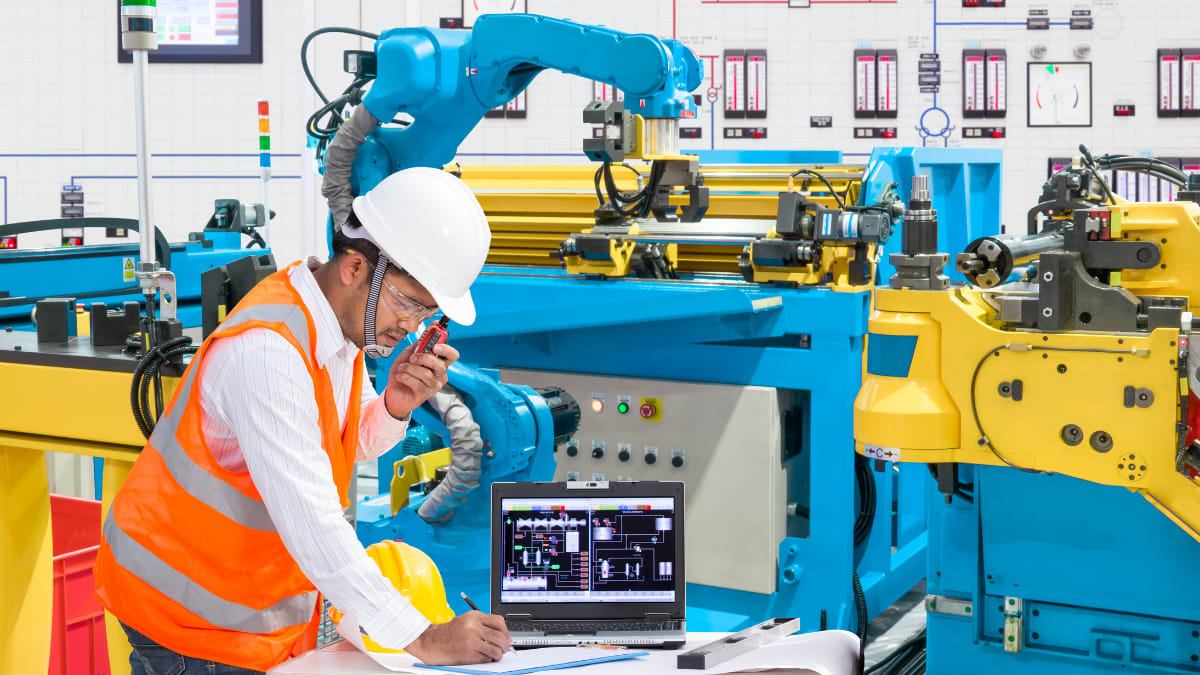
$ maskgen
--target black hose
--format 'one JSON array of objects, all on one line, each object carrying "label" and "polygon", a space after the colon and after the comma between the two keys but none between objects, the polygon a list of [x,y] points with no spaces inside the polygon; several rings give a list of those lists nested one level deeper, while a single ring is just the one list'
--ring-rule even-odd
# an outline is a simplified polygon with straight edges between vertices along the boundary
[{"label": "black hose", "polygon": [[859,510],[854,525],[854,546],[857,547],[864,543],[870,534],[876,510],[877,491],[872,472],[869,459],[861,455],[855,455],[855,480],[859,495]]},{"label": "black hose", "polygon": [[307,47],[314,38],[322,34],[331,33],[343,33],[377,40],[380,35],[359,29],[347,27],[325,27],[313,31],[303,40],[300,49],[300,54],[302,69],[308,81],[324,105],[331,103],[317,84],[308,65],[307,54]]},{"label": "black hose", "polygon": [[[871,532],[877,506],[877,490],[869,458],[855,454],[855,481],[859,498],[859,508],[853,528],[853,540],[855,548],[865,543]],[[857,620],[857,634],[860,640],[865,640],[870,617],[863,589],[856,570],[852,570],[852,581]]]},{"label": "black hose", "polygon": [[162,367],[173,359],[189,354],[194,354],[197,350],[190,337],[180,336],[166,341],[145,353],[139,361],[134,373],[131,385],[131,406],[135,421],[145,438],[149,439],[163,410],[156,410],[155,414],[151,414],[149,395],[152,384]]},{"label": "black hose", "polygon": [[859,578],[856,571],[852,571],[852,580],[857,618],[857,628],[856,633],[861,641],[866,639],[869,622],[868,610],[864,592]]},{"label": "black hose", "polygon": [[802,174],[812,176],[824,183],[834,198],[840,209],[845,209],[845,204],[842,198],[836,191],[829,180],[822,174],[816,171],[802,168],[792,173],[792,178]]}]

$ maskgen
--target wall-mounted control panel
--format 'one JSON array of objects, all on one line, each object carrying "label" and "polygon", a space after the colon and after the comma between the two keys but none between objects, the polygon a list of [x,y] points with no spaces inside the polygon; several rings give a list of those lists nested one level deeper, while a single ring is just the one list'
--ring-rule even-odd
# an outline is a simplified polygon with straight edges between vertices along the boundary
[{"label": "wall-mounted control panel", "polygon": [[687,539],[687,582],[769,594],[776,590],[778,545],[786,533],[786,489],[783,456],[782,410],[791,410],[790,393],[772,388],[503,369],[501,380],[535,386],[560,386],[582,403],[580,427],[568,444],[558,447],[555,480],[677,480],[685,482]]}]

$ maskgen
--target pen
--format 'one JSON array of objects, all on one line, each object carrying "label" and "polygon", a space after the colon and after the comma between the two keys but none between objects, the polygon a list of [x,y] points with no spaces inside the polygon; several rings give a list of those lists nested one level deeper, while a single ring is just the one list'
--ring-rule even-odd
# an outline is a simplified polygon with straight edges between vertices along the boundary
[{"label": "pen", "polygon": [[472,610],[477,611],[481,611],[475,603],[467,596],[465,592],[460,592],[461,597]]}]

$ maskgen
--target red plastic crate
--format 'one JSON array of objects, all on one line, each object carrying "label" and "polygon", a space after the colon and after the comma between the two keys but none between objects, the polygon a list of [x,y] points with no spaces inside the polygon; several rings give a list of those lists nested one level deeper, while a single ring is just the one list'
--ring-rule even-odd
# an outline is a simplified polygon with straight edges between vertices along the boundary
[{"label": "red plastic crate", "polygon": [[53,554],[53,611],[49,675],[110,675],[103,610],[95,596],[93,569],[100,539],[101,510],[99,501],[50,495]]}]

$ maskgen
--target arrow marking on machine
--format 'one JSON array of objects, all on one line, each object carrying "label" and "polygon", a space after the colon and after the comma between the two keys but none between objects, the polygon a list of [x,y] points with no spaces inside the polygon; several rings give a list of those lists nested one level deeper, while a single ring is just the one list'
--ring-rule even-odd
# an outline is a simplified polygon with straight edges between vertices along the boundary
[{"label": "arrow marking on machine", "polygon": [[894,462],[900,460],[900,448],[888,447],[864,444],[864,455],[871,458]]}]

